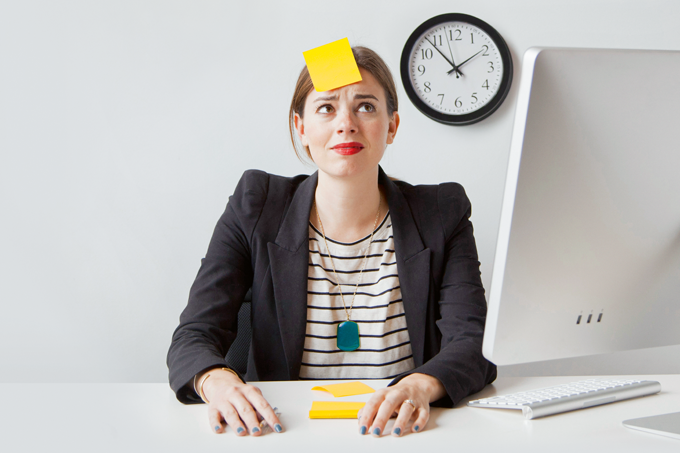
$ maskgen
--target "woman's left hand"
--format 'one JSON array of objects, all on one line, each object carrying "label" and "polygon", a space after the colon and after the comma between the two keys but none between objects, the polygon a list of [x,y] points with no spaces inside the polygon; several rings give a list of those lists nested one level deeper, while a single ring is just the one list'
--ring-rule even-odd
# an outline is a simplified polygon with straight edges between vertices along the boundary
[{"label": "woman's left hand", "polygon": [[387,421],[396,414],[397,418],[392,428],[392,435],[399,437],[406,431],[409,421],[416,418],[411,427],[411,432],[421,432],[424,428],[428,421],[430,412],[430,403],[439,399],[446,394],[445,388],[437,378],[425,374],[415,373],[402,379],[393,386],[378,390],[361,410],[359,414],[359,434],[369,433],[375,436],[379,436],[383,433]]}]

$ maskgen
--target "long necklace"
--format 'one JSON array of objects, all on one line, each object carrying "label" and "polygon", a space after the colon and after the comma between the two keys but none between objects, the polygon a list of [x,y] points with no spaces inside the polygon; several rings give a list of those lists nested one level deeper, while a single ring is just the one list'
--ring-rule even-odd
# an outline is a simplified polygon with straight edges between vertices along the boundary
[{"label": "long necklace", "polygon": [[360,344],[360,340],[358,324],[351,320],[351,314],[357,291],[362,279],[362,274],[367,262],[367,259],[379,216],[381,203],[379,199],[379,205],[374,224],[366,250],[358,281],[355,287],[349,310],[347,308],[342,290],[331,253],[325,235],[325,231],[315,204],[314,207],[327,251],[336,280],[335,284],[339,289],[347,320],[338,324],[337,331],[337,338],[336,342],[338,349],[345,351],[353,351],[359,348]]}]

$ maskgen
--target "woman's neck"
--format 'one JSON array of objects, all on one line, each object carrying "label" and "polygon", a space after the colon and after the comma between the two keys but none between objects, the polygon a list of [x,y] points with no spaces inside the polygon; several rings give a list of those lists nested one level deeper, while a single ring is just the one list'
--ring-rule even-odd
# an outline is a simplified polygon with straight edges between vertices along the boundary
[{"label": "woman's neck", "polygon": [[[375,223],[377,213],[379,222],[387,211],[387,206],[378,184],[378,168],[373,172],[350,179],[333,177],[321,171],[318,174],[318,182],[315,194],[316,208],[323,224],[323,229],[327,237],[342,242],[353,242],[370,234]],[[314,226],[320,229],[317,219],[317,213],[312,210],[309,217]],[[380,203],[380,213],[377,212]]]}]

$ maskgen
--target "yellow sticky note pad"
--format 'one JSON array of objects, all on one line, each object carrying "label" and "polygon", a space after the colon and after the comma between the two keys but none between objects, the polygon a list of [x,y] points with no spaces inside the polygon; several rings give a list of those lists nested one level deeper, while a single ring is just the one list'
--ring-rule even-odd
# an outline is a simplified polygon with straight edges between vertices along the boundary
[{"label": "yellow sticky note pad", "polygon": [[330,392],[335,397],[340,397],[357,395],[371,393],[375,393],[374,389],[367,385],[357,381],[354,382],[342,383],[313,387],[312,390],[318,390]]},{"label": "yellow sticky note pad", "polygon": [[309,419],[330,419],[351,418],[356,419],[358,416],[358,411],[365,406],[365,402],[336,402],[316,401],[312,403],[312,407],[309,413]]},{"label": "yellow sticky note pad", "polygon": [[303,55],[311,78],[316,91],[321,92],[334,89],[357,82],[362,80],[361,75],[347,38],[344,38],[325,45],[303,52]]}]

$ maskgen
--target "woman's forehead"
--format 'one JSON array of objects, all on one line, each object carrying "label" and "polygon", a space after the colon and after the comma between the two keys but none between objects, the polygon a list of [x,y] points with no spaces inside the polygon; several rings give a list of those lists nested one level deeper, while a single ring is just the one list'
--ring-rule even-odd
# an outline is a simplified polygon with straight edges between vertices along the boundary
[{"label": "woman's forehead", "polygon": [[352,99],[356,97],[365,97],[362,95],[371,95],[376,99],[380,101],[384,101],[384,91],[379,83],[371,73],[360,68],[362,79],[361,81],[332,90],[321,92],[312,89],[307,97],[308,102],[312,102],[326,100],[335,100],[345,98]]}]

